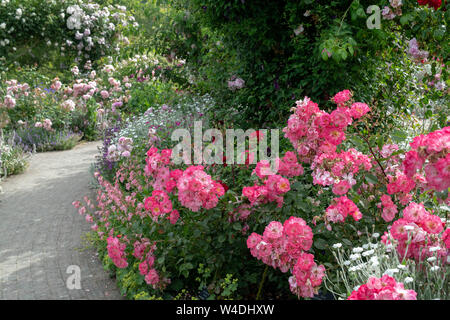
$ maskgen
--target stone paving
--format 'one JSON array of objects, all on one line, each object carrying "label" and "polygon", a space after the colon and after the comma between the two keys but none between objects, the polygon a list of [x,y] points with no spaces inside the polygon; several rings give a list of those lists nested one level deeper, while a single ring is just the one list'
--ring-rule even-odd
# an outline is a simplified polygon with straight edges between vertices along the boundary
[{"label": "stone paving", "polygon": [[[79,144],[72,150],[57,152],[38,153],[31,158],[30,166],[24,174],[10,177],[1,183],[4,192],[0,196],[0,299],[122,299],[114,280],[104,270],[93,248],[88,248],[81,236],[90,230],[90,226],[71,204],[75,200],[81,200],[83,196],[94,194],[89,185],[91,180],[90,167],[97,152],[97,142]],[[72,265],[80,267],[81,289],[69,289],[66,283],[69,277],[74,278],[75,272],[67,268]]]}]

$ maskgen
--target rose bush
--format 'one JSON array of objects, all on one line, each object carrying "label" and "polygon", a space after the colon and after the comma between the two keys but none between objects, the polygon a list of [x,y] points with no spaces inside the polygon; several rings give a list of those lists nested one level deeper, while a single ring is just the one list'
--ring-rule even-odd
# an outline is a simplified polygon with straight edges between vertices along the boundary
[{"label": "rose bush", "polygon": [[124,33],[128,27],[134,28],[138,26],[133,17],[127,11],[126,7],[118,5],[102,5],[89,1],[70,0],[58,1],[51,0],[45,1],[28,0],[24,1],[10,0],[2,0],[0,4],[0,16],[2,17],[0,25],[0,53],[2,57],[0,61],[0,68],[9,69],[12,62],[27,64],[37,63],[44,64],[49,62],[56,63],[70,64],[74,62],[86,68],[90,66],[90,61],[94,62],[101,57],[111,54],[119,50],[120,45],[117,40],[127,41]]},{"label": "rose bush", "polygon": [[[124,292],[133,297],[143,291],[169,298],[176,296],[178,290],[185,288],[195,296],[198,265],[204,264],[215,273],[206,286],[212,294],[218,281],[229,273],[240,275],[237,294],[244,298],[269,296],[265,289],[288,298],[287,288],[297,296],[311,298],[328,290],[321,286],[325,278],[338,286],[338,295],[348,291],[338,283],[339,270],[330,244],[339,241],[349,248],[363,244],[365,234],[386,233],[379,246],[394,245],[400,263],[411,259],[418,262],[416,273],[420,270],[420,261],[438,252],[435,264],[438,278],[417,279],[416,289],[423,285],[419,281],[436,281],[447,275],[448,253],[448,222],[441,206],[448,205],[450,132],[448,127],[413,138],[410,151],[395,144],[373,145],[367,129],[372,109],[365,103],[355,102],[351,91],[345,90],[332,97],[337,109],[327,113],[308,98],[298,101],[283,131],[292,145],[278,161],[279,171],[272,173],[266,161],[255,164],[195,166],[172,165],[170,158],[171,149],[158,150],[159,139],[148,138],[148,152],[143,163],[141,153],[130,152],[120,163],[111,182],[96,174],[100,186],[96,201],[87,200],[86,205],[75,204],[88,221],[92,221],[98,243],[109,266],[114,266]],[[410,283],[399,284],[391,283],[387,298],[424,296],[422,291],[412,293]],[[447,297],[448,291],[444,286],[438,297]],[[293,275],[288,279],[281,274],[289,271]],[[355,293],[351,299],[363,297]],[[370,279],[365,277],[359,285]]]}]

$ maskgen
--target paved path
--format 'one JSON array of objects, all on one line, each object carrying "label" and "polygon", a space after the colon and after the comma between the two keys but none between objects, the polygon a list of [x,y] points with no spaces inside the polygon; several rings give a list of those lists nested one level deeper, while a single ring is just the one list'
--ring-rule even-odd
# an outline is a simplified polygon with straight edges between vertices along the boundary
[{"label": "paved path", "polygon": [[[23,174],[10,177],[2,183],[3,192],[0,196],[0,299],[122,299],[114,282],[103,269],[94,249],[87,249],[80,236],[90,230],[90,226],[71,204],[75,200],[81,200],[84,195],[92,195],[93,191],[88,188],[91,177],[89,169],[97,150],[98,142],[82,143],[70,151],[40,153],[33,156],[28,170]],[[80,267],[81,275],[81,289],[68,289],[65,282],[75,272],[66,273],[69,265],[76,265]]]}]

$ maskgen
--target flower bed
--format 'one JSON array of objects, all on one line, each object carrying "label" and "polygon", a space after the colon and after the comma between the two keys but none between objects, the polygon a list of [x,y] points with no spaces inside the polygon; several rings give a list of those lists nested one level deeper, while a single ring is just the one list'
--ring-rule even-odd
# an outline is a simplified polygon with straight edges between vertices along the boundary
[{"label": "flower bed", "polygon": [[[444,208],[449,202],[450,127],[415,137],[410,144],[411,150],[401,149],[395,144],[373,145],[368,129],[371,109],[367,104],[353,101],[351,90],[345,90],[332,97],[337,109],[327,113],[308,98],[298,101],[283,131],[292,145],[278,161],[280,170],[275,174],[270,172],[267,162],[261,161],[256,164],[192,166],[174,164],[171,160],[171,149],[159,149],[161,139],[154,138],[158,131],[153,131],[147,142],[147,152],[133,148],[131,140],[117,140],[122,156],[111,181],[96,173],[99,186],[96,201],[85,199],[86,204],[74,203],[92,227],[107,268],[115,271],[122,291],[130,298],[154,297],[175,298],[183,288],[192,298],[205,290],[211,298],[313,297],[331,291],[336,298],[363,299],[403,299],[448,298],[448,286],[444,285],[448,277],[449,229]],[[357,259],[370,256],[370,245],[388,250],[396,258],[387,263],[361,261]],[[409,269],[409,274],[419,275],[411,280],[400,282],[391,271],[392,262]],[[336,255],[332,243],[350,249],[362,245],[368,250],[353,253],[348,260]],[[225,295],[219,284],[228,277],[237,277],[237,287]],[[368,236],[373,238],[377,233],[384,234],[380,243],[364,244]],[[370,267],[376,268],[377,279],[369,272],[352,273]],[[351,262],[358,262],[352,270],[341,271]],[[358,141],[358,149],[350,147],[353,141]],[[343,276],[350,277],[351,281],[340,281]],[[424,262],[431,272],[423,272]],[[430,291],[426,283],[431,283],[434,289]],[[353,282],[354,293],[348,290]],[[226,181],[233,181],[230,188]]]}]

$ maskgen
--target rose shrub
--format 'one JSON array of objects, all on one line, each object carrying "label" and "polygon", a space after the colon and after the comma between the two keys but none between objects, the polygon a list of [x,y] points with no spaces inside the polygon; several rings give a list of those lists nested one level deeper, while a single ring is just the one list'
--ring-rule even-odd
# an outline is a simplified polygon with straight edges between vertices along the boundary
[{"label": "rose shrub", "polygon": [[[386,233],[379,245],[394,245],[401,262],[411,259],[417,261],[432,256],[438,247],[438,257],[434,262],[439,275],[446,278],[448,251],[448,224],[442,205],[448,203],[450,127],[445,128],[412,139],[410,152],[394,144],[371,145],[372,137],[367,135],[371,109],[367,104],[353,101],[353,92],[345,90],[332,97],[337,109],[327,113],[308,98],[298,101],[283,131],[292,145],[278,161],[279,171],[274,175],[265,161],[256,164],[195,166],[173,165],[170,159],[171,149],[158,150],[160,140],[150,137],[145,159],[131,147],[125,150],[131,154],[120,161],[112,182],[96,174],[100,187],[95,201],[87,200],[86,205],[76,202],[79,212],[92,222],[98,243],[109,266],[116,270],[123,292],[132,298],[143,292],[168,298],[174,297],[182,287],[196,295],[197,266],[204,264],[216,274],[206,282],[210,294],[214,292],[218,279],[223,279],[227,273],[239,275],[237,295],[247,298],[268,297],[272,294],[288,298],[287,288],[297,296],[311,298],[327,289],[321,286],[325,277],[339,287],[338,271],[330,244],[339,241],[347,247],[363,245],[365,234]],[[410,284],[391,284],[403,298],[414,298]],[[360,139],[358,150],[352,147],[353,139]],[[447,297],[448,288],[443,287],[439,297]],[[288,271],[293,275],[288,279],[281,274]],[[421,281],[435,281],[432,277]],[[348,291],[340,287],[338,293]],[[266,265],[265,270],[258,260]]]},{"label": "rose shrub", "polygon": [[[133,28],[138,26],[133,17],[127,11],[126,7],[118,5],[100,5],[91,1],[73,0],[56,1],[52,0],[41,1],[37,0],[1,0],[0,5],[0,15],[1,19],[0,28],[0,69],[8,70],[13,62],[30,65],[34,63],[43,64],[49,63],[58,69],[60,63],[64,64],[79,63],[80,67],[95,61],[99,58],[113,53],[119,49],[118,39],[127,42],[124,32],[129,28]],[[60,69],[68,68],[64,66]]]}]

